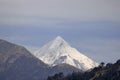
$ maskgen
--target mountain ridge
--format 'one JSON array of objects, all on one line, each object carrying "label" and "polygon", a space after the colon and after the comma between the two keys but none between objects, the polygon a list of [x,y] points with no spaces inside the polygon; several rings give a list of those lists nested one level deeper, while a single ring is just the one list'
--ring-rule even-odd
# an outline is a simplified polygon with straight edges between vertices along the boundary
[{"label": "mountain ridge", "polygon": [[74,71],[80,71],[79,69],[72,67],[74,66],[66,65],[61,65],[63,66],[58,65],[54,67],[50,67],[42,61],[37,58],[25,48],[22,46],[3,40],[0,39],[0,80],[47,80],[45,79],[49,76],[51,76],[59,72],[62,72],[66,74],[66,75],[73,72]]}]

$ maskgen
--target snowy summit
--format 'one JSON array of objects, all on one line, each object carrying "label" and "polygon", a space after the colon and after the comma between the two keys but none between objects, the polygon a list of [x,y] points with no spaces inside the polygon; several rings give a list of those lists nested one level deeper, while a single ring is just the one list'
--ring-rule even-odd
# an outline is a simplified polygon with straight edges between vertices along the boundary
[{"label": "snowy summit", "polygon": [[93,61],[89,58],[81,53],[77,50],[69,45],[64,39],[59,36],[58,37],[54,39],[54,40],[45,45],[34,53],[34,55],[45,63],[51,66],[55,66],[60,64],[65,63],[80,69],[83,70],[88,70],[88,69],[96,67],[98,65],[97,63]]}]

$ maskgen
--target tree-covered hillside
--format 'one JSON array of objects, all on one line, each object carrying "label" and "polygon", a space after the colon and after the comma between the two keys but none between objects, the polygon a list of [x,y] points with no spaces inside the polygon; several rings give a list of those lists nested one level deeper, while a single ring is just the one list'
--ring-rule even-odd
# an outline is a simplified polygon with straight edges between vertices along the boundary
[{"label": "tree-covered hillside", "polygon": [[117,62],[113,64],[111,63],[109,63],[104,66],[104,65],[103,61],[98,67],[96,67],[93,69],[89,71],[83,72],[85,73],[77,72],[73,72],[72,74],[65,76],[64,77],[63,73],[59,73],[54,75],[55,76],[49,76],[47,80],[120,80],[120,60],[117,61]]}]

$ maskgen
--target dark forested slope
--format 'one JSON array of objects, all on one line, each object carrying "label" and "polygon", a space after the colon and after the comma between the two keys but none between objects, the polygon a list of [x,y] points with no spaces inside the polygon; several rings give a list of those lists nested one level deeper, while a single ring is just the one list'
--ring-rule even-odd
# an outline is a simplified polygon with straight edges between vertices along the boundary
[{"label": "dark forested slope", "polygon": [[85,73],[77,72],[73,72],[72,74],[65,76],[64,77],[63,73],[59,73],[54,75],[55,76],[49,76],[47,80],[120,80],[120,60],[117,61],[117,62],[113,64],[111,63],[106,64],[106,65],[105,67],[103,62],[97,67],[96,67],[93,69],[89,71],[83,72]]}]

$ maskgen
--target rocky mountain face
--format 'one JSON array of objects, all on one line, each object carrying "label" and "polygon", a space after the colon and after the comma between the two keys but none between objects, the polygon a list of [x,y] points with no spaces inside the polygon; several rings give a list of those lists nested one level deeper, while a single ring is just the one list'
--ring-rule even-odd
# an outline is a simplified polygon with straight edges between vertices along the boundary
[{"label": "rocky mountain face", "polygon": [[[13,44],[3,40],[0,40],[0,79],[3,80],[34,80],[38,79],[37,80],[41,78],[42,79],[45,74],[47,65],[45,64],[41,61],[36,58],[32,55],[31,54],[29,51],[24,48],[24,47]],[[42,71],[42,75],[41,73]]]},{"label": "rocky mountain face", "polygon": [[59,36],[57,37],[52,41],[47,44],[46,44],[41,48],[34,53],[34,54],[38,59],[42,60],[42,61],[50,66],[54,66],[58,65],[63,64],[63,63],[68,64],[84,71],[85,71],[87,70],[95,67],[99,65],[98,64],[86,56],[81,53],[76,49],[70,46],[64,39]]}]

